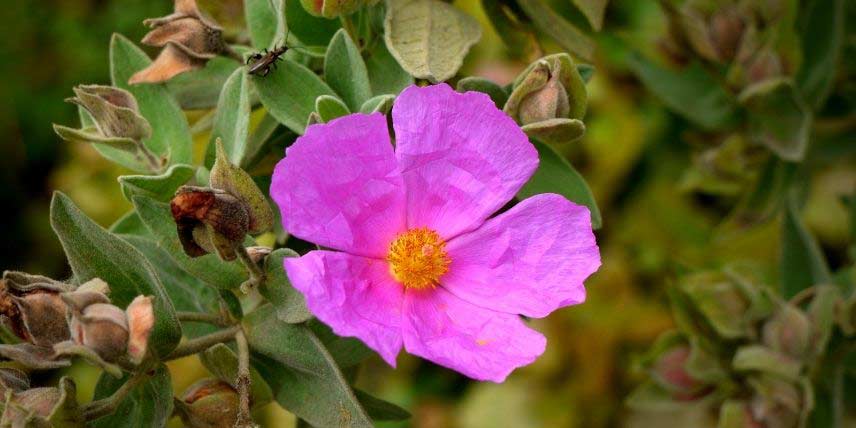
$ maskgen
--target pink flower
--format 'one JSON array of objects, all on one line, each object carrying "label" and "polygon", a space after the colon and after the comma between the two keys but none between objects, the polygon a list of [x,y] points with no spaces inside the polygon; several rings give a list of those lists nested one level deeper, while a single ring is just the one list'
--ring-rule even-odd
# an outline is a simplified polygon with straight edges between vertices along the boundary
[{"label": "pink flower", "polygon": [[533,362],[545,350],[545,336],[525,326],[519,315],[542,318],[558,308],[585,301],[583,281],[599,267],[600,259],[587,208],[554,194],[536,195],[493,217],[489,217],[509,202],[538,167],[537,152],[519,127],[485,95],[476,92],[458,93],[445,84],[423,87],[409,86],[397,99],[392,112],[395,146],[391,143],[385,116],[354,114],[311,127],[289,149],[274,171],[271,193],[282,212],[283,226],[293,235],[337,251],[312,251],[301,257],[284,261],[292,285],[305,295],[310,311],[339,335],[358,337],[394,367],[400,348],[478,380],[503,381],[513,369]]}]

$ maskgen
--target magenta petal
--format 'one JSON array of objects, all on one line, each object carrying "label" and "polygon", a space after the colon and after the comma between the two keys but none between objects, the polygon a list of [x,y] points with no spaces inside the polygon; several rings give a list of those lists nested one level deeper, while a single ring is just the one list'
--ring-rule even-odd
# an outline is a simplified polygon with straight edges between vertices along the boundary
[{"label": "magenta petal", "polygon": [[401,309],[403,302],[403,288],[391,278],[385,261],[361,257],[339,252],[313,251],[299,258],[286,258],[284,262],[288,276],[293,286],[305,296],[308,308],[320,320],[329,326],[339,336],[357,337],[372,349],[379,353],[386,362],[395,367],[396,357],[402,346],[401,323]]},{"label": "magenta petal", "polygon": [[562,196],[554,194],[540,194],[524,200],[508,211],[489,220],[480,228],[451,240],[446,247],[452,261],[448,272],[441,280],[442,286],[457,296],[471,303],[498,311],[542,318],[557,308],[584,302],[586,293],[583,281],[600,267],[600,254],[592,230],[589,211],[586,207],[574,204]]},{"label": "magenta petal", "polygon": [[380,114],[351,114],[325,124],[313,125],[286,152],[286,157],[277,164],[272,178],[271,195],[281,210],[283,227],[291,234],[320,245],[366,256],[384,257],[391,239],[405,227],[404,188],[402,179],[398,172],[384,116]]},{"label": "magenta petal", "polygon": [[538,164],[537,152],[526,136],[510,117],[497,108],[487,95],[475,92],[457,93],[444,83],[426,87],[410,86],[398,96],[392,111],[396,140],[396,153],[407,190],[407,222],[409,227],[429,227],[447,239],[477,227],[488,217],[512,198],[534,172]]},{"label": "magenta petal", "polygon": [[501,382],[516,368],[532,363],[545,350],[546,340],[543,335],[525,326],[519,316],[497,312],[479,307],[458,298],[441,288],[432,290],[408,291],[405,295],[403,326],[404,345],[408,352],[457,371],[474,379]]}]

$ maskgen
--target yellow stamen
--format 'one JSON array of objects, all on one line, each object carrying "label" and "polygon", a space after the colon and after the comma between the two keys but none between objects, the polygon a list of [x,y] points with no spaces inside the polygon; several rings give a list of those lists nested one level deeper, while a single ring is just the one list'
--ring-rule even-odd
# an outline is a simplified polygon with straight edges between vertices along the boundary
[{"label": "yellow stamen", "polygon": [[440,277],[448,271],[448,267],[451,261],[444,248],[447,243],[434,231],[424,227],[410,230],[399,235],[391,244],[386,258],[389,264],[391,275],[406,288],[421,289],[434,288],[439,282]]}]

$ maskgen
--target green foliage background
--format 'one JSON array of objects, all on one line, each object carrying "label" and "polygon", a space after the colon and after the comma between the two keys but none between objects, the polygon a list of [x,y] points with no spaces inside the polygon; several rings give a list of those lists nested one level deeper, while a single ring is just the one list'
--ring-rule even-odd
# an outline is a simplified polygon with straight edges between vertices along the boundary
[{"label": "green foliage background", "polygon": [[[532,324],[550,339],[546,354],[534,364],[519,371],[502,385],[473,383],[456,374],[403,354],[394,372],[374,356],[357,384],[413,412],[411,422],[384,426],[451,427],[571,427],[656,426],[663,422],[630,413],[621,402],[644,375],[633,370],[634,357],[649,347],[658,334],[672,326],[665,289],[679,273],[719,267],[728,262],[749,261],[777,283],[780,230],[779,219],[745,231],[736,231],[721,224],[731,202],[682,191],[680,184],[692,158],[690,131],[694,128],[647,92],[629,70],[627,50],[617,37],[635,40],[638,48],[653,52],[666,21],[654,1],[621,0],[610,3],[603,31],[596,36],[595,76],[588,85],[590,101],[585,138],[561,149],[589,182],[604,218],[598,236],[603,258],[603,268],[588,282],[589,297],[585,305],[565,309]],[[0,223],[0,266],[62,278],[71,275],[58,242],[48,226],[48,205],[51,190],[65,191],[90,217],[107,226],[130,208],[114,178],[126,172],[98,156],[90,146],[65,144],[51,131],[50,123],[75,123],[76,109],[63,101],[76,83],[108,83],[108,45],[111,33],[118,32],[137,42],[145,32],[141,19],[168,14],[172,1],[88,0],[56,0],[37,2],[4,2],[0,16],[0,171],[2,177]],[[847,263],[848,211],[837,195],[851,194],[856,186],[856,128],[851,110],[843,123],[821,123],[817,126],[849,126],[849,140],[824,144],[815,155],[826,165],[813,173],[803,214],[808,227],[817,237],[834,270]],[[454,4],[479,19],[484,34],[465,62],[464,73],[485,76],[505,84],[527,65],[509,59],[498,35],[488,23],[478,0],[459,0]],[[177,392],[206,373],[195,356],[168,364]],[[97,371],[83,364],[70,369],[85,400],[91,399]],[[265,426],[283,426],[294,419],[271,405]],[[558,10],[570,10],[557,2]]]}]

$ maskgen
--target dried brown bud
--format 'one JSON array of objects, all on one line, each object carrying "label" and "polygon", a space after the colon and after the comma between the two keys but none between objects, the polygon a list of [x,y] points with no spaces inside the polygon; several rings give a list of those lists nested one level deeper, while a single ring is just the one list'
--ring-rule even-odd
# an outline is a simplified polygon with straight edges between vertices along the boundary
[{"label": "dried brown bud", "polygon": [[253,234],[263,233],[271,228],[274,222],[274,214],[264,194],[259,188],[248,173],[232,163],[228,157],[222,143],[221,139],[217,138],[215,142],[216,150],[216,160],[210,172],[210,183],[211,187],[225,191],[242,201],[245,205],[249,219],[248,228],[248,233]]},{"label": "dried brown bud", "polygon": [[4,427],[84,427],[85,423],[76,400],[76,387],[73,381],[65,377],[59,381],[59,387],[52,387],[36,388],[8,394],[0,425]]},{"label": "dried brown bud", "polygon": [[74,341],[96,352],[105,362],[115,362],[126,353],[129,335],[129,329],[125,312],[113,305],[102,303],[95,303],[84,308],[82,312],[72,316],[71,325]]},{"label": "dried brown bud", "polygon": [[191,428],[231,428],[235,426],[239,405],[239,397],[234,388],[227,383],[217,379],[210,378],[201,380],[192,385],[185,391],[180,400],[176,404],[176,409],[185,425]]},{"label": "dried brown bud", "polygon": [[4,396],[7,391],[19,392],[30,388],[30,381],[26,374],[20,370],[12,368],[0,368],[0,396]]},{"label": "dried brown bud", "polygon": [[10,330],[23,340],[35,345],[49,347],[55,344],[68,339],[70,335],[67,323],[67,306],[60,296],[63,291],[70,290],[71,286],[58,282],[46,277],[16,272],[5,272],[4,277],[0,284],[0,314]]},{"label": "dried brown bud", "polygon": [[149,337],[154,326],[155,318],[152,300],[152,297],[142,296],[137,296],[131,303],[126,310],[129,331],[129,335],[127,351],[132,363],[139,364],[147,354]]},{"label": "dried brown bud", "polygon": [[119,137],[137,141],[141,141],[151,136],[152,129],[148,122],[140,113],[136,100],[132,94],[124,89],[107,86],[93,85],[81,85],[74,88],[75,97],[66,100],[81,106],[91,115],[100,134],[105,137]]},{"label": "dried brown bud", "polygon": [[203,16],[198,8],[195,0],[175,0],[175,13],[164,17],[144,21],[152,30],[141,40],[145,44],[164,48],[152,64],[132,76],[129,81],[130,84],[145,83],[156,83],[168,80],[178,74],[203,67],[208,60],[225,51],[227,47],[222,38],[222,28],[209,18]]},{"label": "dried brown bud", "polygon": [[171,211],[177,226],[178,234],[186,254],[192,257],[199,257],[215,250],[225,260],[234,260],[236,256],[233,250],[234,246],[242,242],[249,228],[249,217],[246,205],[237,198],[222,190],[187,186],[183,186],[177,192],[171,203]]}]

